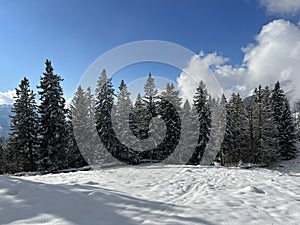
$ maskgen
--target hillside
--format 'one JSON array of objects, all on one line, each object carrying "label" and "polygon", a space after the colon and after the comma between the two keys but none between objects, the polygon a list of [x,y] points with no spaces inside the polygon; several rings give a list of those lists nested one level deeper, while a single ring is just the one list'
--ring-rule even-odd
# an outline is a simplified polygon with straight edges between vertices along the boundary
[{"label": "hillside", "polygon": [[127,167],[118,167],[99,170],[61,174],[54,174],[23,177],[0,176],[0,224],[48,224],[73,225],[78,224],[93,225],[124,225],[143,224],[147,225],[160,224],[170,225],[177,224],[210,224],[299,224],[300,218],[300,158],[292,161],[283,162],[272,170],[264,168],[250,169],[194,166],[170,166],[162,165]]}]

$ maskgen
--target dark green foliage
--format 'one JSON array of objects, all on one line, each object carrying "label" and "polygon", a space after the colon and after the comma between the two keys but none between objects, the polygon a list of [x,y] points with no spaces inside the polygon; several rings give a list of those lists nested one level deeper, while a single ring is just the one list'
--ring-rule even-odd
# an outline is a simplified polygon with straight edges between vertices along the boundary
[{"label": "dark green foliage", "polygon": [[7,168],[8,172],[35,171],[36,169],[36,164],[37,156],[36,152],[37,142],[37,137],[38,119],[36,109],[35,96],[32,90],[30,90],[29,80],[25,77],[21,82],[20,86],[16,90],[16,95],[14,105],[12,109],[13,115],[11,118],[11,131],[9,135],[7,150],[7,159],[11,162]]},{"label": "dark green foliage", "polygon": [[279,134],[279,144],[281,148],[280,152],[282,157],[287,160],[292,159],[296,157],[297,150],[295,146],[296,138],[295,127],[291,113],[289,102],[287,99],[285,99],[282,106],[282,118],[281,116],[282,122],[279,128],[280,133]]},{"label": "dark green foliage", "polygon": [[254,149],[253,147],[254,152],[252,152],[253,156],[253,163],[270,163],[276,160],[278,156],[278,144],[276,139],[277,131],[275,124],[274,126],[273,112],[271,107],[270,98],[270,91],[268,87],[264,89],[260,86],[254,91],[253,108],[253,116],[252,120],[253,128],[253,141]]},{"label": "dark green foliage", "polygon": [[[137,155],[133,153],[131,149],[121,143],[119,139],[117,138],[113,129],[111,114],[113,106],[114,100],[114,89],[110,78],[106,78],[101,86],[98,90],[99,91],[97,96],[96,105],[95,117],[96,121],[96,127],[100,138],[103,144],[112,156],[119,160],[129,164],[134,164],[138,163],[138,159]],[[101,76],[102,77],[106,77],[105,71],[103,71]]]},{"label": "dark green foliage", "polygon": [[238,165],[241,161],[246,162],[248,161],[247,157],[248,153],[249,144],[248,137],[247,121],[245,109],[241,97],[237,94],[233,93],[230,100],[226,105],[226,112],[227,122],[226,126],[224,139],[221,148],[221,165]]},{"label": "dark green foliage", "polygon": [[[75,168],[86,166],[88,161],[90,163],[91,158],[88,153],[92,151],[89,147],[90,142],[91,132],[89,132],[89,126],[91,125],[89,122],[89,107],[87,98],[86,94],[80,86],[79,86],[76,92],[73,97],[68,116],[67,128],[68,132],[68,163],[70,167]],[[85,157],[84,159],[83,154]]]},{"label": "dark green foliage", "polygon": [[194,107],[198,114],[199,128],[199,134],[197,144],[197,146],[189,161],[189,164],[195,165],[199,164],[204,153],[206,147],[209,140],[210,131],[211,127],[211,113],[209,105],[209,97],[207,92],[206,87],[203,81],[200,81],[200,83],[196,91],[196,93],[194,97]]},{"label": "dark green foliage", "polygon": [[209,140],[207,147],[207,148],[201,161],[201,164],[208,165],[212,163],[214,159],[218,158],[220,161],[220,157],[221,145],[223,141],[226,127],[226,99],[224,95],[223,95],[221,100],[212,98],[210,98],[210,105],[211,111],[212,125]]},{"label": "dark green foliage", "polygon": [[65,100],[63,97],[63,91],[59,83],[64,80],[58,75],[53,73],[53,69],[50,61],[46,59],[46,70],[41,78],[39,87],[40,101],[40,105],[38,111],[40,116],[39,133],[39,150],[38,152],[39,162],[38,162],[40,170],[56,171],[57,170],[67,168],[68,166],[66,161],[67,145],[66,117]]},{"label": "dark green foliage", "polygon": [[6,166],[7,162],[6,158],[6,154],[4,146],[4,142],[2,137],[0,137],[0,174],[2,174],[6,172]]},{"label": "dark green foliage", "polygon": [[293,120],[289,103],[283,91],[280,86],[280,82],[277,82],[272,92],[271,99],[271,103],[273,112],[273,116],[276,127],[278,132],[277,135],[277,139],[279,143],[279,148],[280,154],[283,159],[290,159],[295,158],[296,154],[296,150],[295,143],[296,142],[295,125],[293,124]]}]

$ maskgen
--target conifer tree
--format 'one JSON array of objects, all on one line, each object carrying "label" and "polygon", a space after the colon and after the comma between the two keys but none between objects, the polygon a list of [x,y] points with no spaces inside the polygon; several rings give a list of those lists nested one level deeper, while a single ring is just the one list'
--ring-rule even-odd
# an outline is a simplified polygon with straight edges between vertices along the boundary
[{"label": "conifer tree", "polygon": [[50,61],[46,60],[46,67],[45,71],[41,77],[40,84],[38,87],[40,89],[39,93],[40,97],[40,106],[38,107],[38,111],[40,116],[39,129],[39,169],[42,170],[55,171],[61,169],[63,169],[67,167],[65,158],[67,150],[66,114],[67,114],[65,107],[65,100],[63,96],[63,90],[60,84],[63,79],[58,75],[53,73],[53,68]]},{"label": "conifer tree", "polygon": [[82,155],[80,150],[78,147],[74,133],[73,125],[72,120],[72,114],[71,110],[68,110],[68,114],[67,117],[68,119],[66,123],[67,129],[66,128],[67,134],[67,140],[68,148],[66,156],[66,161],[69,168],[78,168],[83,167],[88,165],[86,161]]},{"label": "conifer tree", "polygon": [[[137,142],[137,138],[135,136],[132,132],[130,127],[132,124],[130,125],[130,114],[132,113],[133,107],[132,100],[131,102],[130,96],[130,92],[129,92],[125,83],[124,80],[122,80],[119,87],[119,92],[117,96],[117,102],[115,106],[112,114],[113,116],[114,126],[114,130],[119,141],[124,145],[135,150],[139,149],[139,146]],[[130,152],[128,151],[126,152],[119,152],[118,154],[125,158],[130,157],[128,156],[124,155]]]},{"label": "conifer tree", "polygon": [[198,114],[199,128],[199,134],[196,148],[189,161],[189,164],[195,165],[199,164],[204,153],[206,147],[209,140],[210,131],[211,127],[211,112],[209,106],[209,97],[207,92],[206,87],[203,81],[200,81],[199,85],[196,91],[196,93],[194,97],[194,106]]},{"label": "conifer tree", "polygon": [[131,111],[129,116],[130,128],[132,132],[137,138],[141,139],[147,135],[143,132],[147,132],[143,130],[143,126],[142,126],[144,122],[145,105],[143,101],[140,93],[139,92],[134,103],[133,109]]},{"label": "conifer tree", "polygon": [[[89,164],[93,164],[93,154],[94,156],[93,150],[94,148],[90,149],[89,147],[91,134],[90,135],[89,128],[90,124],[89,123],[89,107],[87,98],[85,93],[81,86],[79,86],[72,100],[70,107],[70,113],[69,118],[71,122],[69,125],[69,129],[72,129],[69,134],[70,136],[70,142],[71,142],[69,147],[71,151],[69,151],[72,159],[72,163],[74,167],[80,167],[87,163],[85,163],[82,157],[83,156]],[[74,135],[74,137],[71,136]]]},{"label": "conifer tree", "polygon": [[198,132],[194,132],[199,130],[198,129],[198,122],[197,124],[198,119],[195,110],[192,110],[192,108],[188,100],[186,100],[181,110],[181,132],[180,141],[178,147],[172,155],[171,162],[177,164],[187,164],[195,149],[197,145],[196,141],[198,137]]},{"label": "conifer tree", "polygon": [[10,172],[32,171],[36,171],[36,158],[37,132],[38,118],[36,110],[35,96],[33,92],[30,88],[29,80],[25,77],[21,82],[18,89],[16,87],[16,93],[14,105],[12,109],[13,115],[11,118],[11,132],[9,135],[8,148],[8,152],[10,163]]},{"label": "conifer tree", "polygon": [[128,135],[129,129],[129,118],[130,110],[131,112],[133,106],[130,97],[130,92],[128,92],[127,87],[124,81],[125,80],[122,80],[119,87],[119,92],[117,96],[117,101],[114,114],[115,125],[114,127],[118,136],[119,137],[121,142],[122,142],[126,141],[129,137],[129,133]]},{"label": "conifer tree", "polygon": [[[118,150],[116,147],[116,137],[113,128],[111,118],[111,112],[113,108],[114,100],[114,96],[115,96],[111,78],[107,78],[105,69],[103,70],[98,81],[97,93],[96,104],[95,114],[96,126],[98,133],[102,143],[107,149],[114,157],[118,157]],[[105,151],[102,148],[101,151]]]},{"label": "conifer tree", "polygon": [[224,139],[222,145],[221,157],[221,161],[222,165],[232,165],[236,166],[244,162],[250,162],[249,155],[250,157],[249,146],[249,133],[248,120],[245,107],[242,99],[239,94],[233,93],[230,100],[227,104],[226,109],[227,118],[226,129]]},{"label": "conifer tree", "polygon": [[2,174],[6,172],[6,157],[5,159],[6,154],[3,146],[3,140],[1,136],[0,138],[0,174]]},{"label": "conifer tree", "polygon": [[145,94],[143,100],[145,103],[148,114],[149,114],[147,119],[150,121],[151,119],[157,115],[157,107],[156,102],[158,95],[157,97],[158,92],[155,85],[154,80],[151,74],[150,72],[147,80],[144,86],[144,90]]},{"label": "conifer tree", "polygon": [[[99,161],[103,160],[109,153],[106,151],[104,151],[104,147],[100,141],[96,127],[95,112],[95,103],[96,101],[90,87],[88,87],[85,93],[85,98],[87,102],[87,107],[88,111],[87,118],[87,132],[89,136],[88,139],[87,147],[88,151],[90,154],[90,159],[91,159],[90,163],[93,164],[99,163]],[[97,154],[100,152],[101,154]],[[99,150],[101,151],[96,151]]]},{"label": "conifer tree", "polygon": [[290,159],[295,157],[295,140],[296,142],[295,129],[293,123],[291,123],[292,118],[290,106],[284,92],[281,88],[279,82],[277,81],[273,90],[272,89],[271,102],[272,108],[274,121],[278,132],[277,137],[279,144],[279,148],[280,154],[283,159]]},{"label": "conifer tree", "polygon": [[[182,111],[181,108],[181,104],[182,99],[179,96],[179,91],[175,90],[174,84],[172,83],[167,83],[166,86],[165,90],[161,93],[159,97],[161,102],[159,109],[160,114],[169,115],[176,113],[180,115]],[[182,164],[182,157],[181,152],[178,146],[174,152],[173,154],[168,157],[167,162],[171,162],[177,164]],[[181,136],[182,134],[181,130],[183,129],[179,130],[176,128],[176,123],[170,115],[166,120],[166,124],[164,125],[167,125],[173,129],[177,129],[178,130],[171,130],[172,134],[174,134],[177,132],[181,132]],[[166,108],[167,104],[164,104],[164,101],[167,101],[173,105],[176,110],[176,112],[172,112],[171,113],[170,108]],[[181,137],[176,137],[175,134],[172,138],[170,135],[170,140],[172,140],[173,144],[177,143],[178,140],[174,140],[177,138],[177,139],[181,139]],[[158,136],[154,139],[158,140],[162,137],[157,137],[161,134],[158,132],[152,131]],[[167,155],[170,152],[166,152]],[[181,124],[182,126],[182,122],[181,120]]]},{"label": "conifer tree", "polygon": [[[158,106],[158,117],[164,121],[158,121],[155,125],[154,129],[150,130],[151,135],[156,142],[156,146],[163,142],[163,138],[165,138],[165,143],[163,143],[169,147],[163,148],[165,152],[157,152],[162,155],[156,158],[163,158],[168,157],[167,161],[175,163],[178,163],[181,157],[175,154],[180,152],[175,150],[177,149],[180,139],[180,135],[182,130],[181,127],[181,121],[177,120],[180,118],[181,110],[181,99],[179,96],[179,91],[175,90],[174,83],[167,83],[164,91],[160,94],[158,98],[160,99]],[[162,129],[164,125],[166,129]]]},{"label": "conifer tree", "polygon": [[221,144],[223,142],[226,125],[226,99],[224,95],[223,95],[221,100],[212,98],[210,98],[210,105],[211,111],[212,125],[209,140],[207,147],[207,148],[201,161],[201,164],[206,165],[207,165],[211,164],[216,157],[220,157]]},{"label": "conifer tree", "polygon": [[295,127],[291,113],[289,102],[287,98],[285,98],[283,104],[282,109],[281,124],[279,130],[280,130],[279,139],[279,144],[281,147],[281,152],[280,152],[283,159],[288,159],[286,160],[292,159],[296,157],[297,150],[295,146],[296,138]]},{"label": "conifer tree", "polygon": [[97,84],[95,96],[95,103],[94,120],[98,137],[94,137],[97,144],[95,151],[95,156],[96,164],[100,164],[104,162],[110,162],[113,160],[110,154],[118,154],[114,153],[108,151],[109,144],[112,144],[112,139],[115,139],[112,125],[111,116],[111,112],[113,108],[114,98],[115,94],[114,93],[114,89],[112,83],[112,79],[107,77],[106,71],[104,68],[98,79]]},{"label": "conifer tree", "polygon": [[270,163],[276,160],[278,156],[278,144],[276,138],[277,131],[274,123],[273,114],[270,101],[270,92],[268,86],[264,89],[260,86],[254,91],[253,108],[253,128],[254,148],[253,163]]},{"label": "conifer tree", "polygon": [[149,137],[150,125],[150,120],[157,116],[157,102],[158,98],[157,94],[158,92],[156,89],[153,77],[152,76],[150,72],[147,80],[144,86],[144,90],[145,94],[143,98],[143,101],[145,105],[145,110],[147,110],[143,113],[144,117],[144,119],[143,130],[146,131],[142,134],[146,135],[141,138],[145,138],[144,139]]},{"label": "conifer tree", "polygon": [[233,125],[233,116],[232,116],[234,112],[233,103],[233,101],[235,94],[233,93],[231,98],[227,104],[226,102],[226,126],[225,130],[224,139],[221,145],[220,160],[221,158],[221,165],[225,166],[231,163],[231,151],[233,151],[235,146],[234,145],[235,141]]}]

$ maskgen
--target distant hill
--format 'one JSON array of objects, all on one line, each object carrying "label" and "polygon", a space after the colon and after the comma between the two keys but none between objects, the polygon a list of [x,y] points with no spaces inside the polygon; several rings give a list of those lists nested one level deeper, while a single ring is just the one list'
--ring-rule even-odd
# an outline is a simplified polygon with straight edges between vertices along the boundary
[{"label": "distant hill", "polygon": [[0,136],[3,137],[7,137],[9,132],[10,124],[10,120],[9,116],[11,113],[11,111],[12,105],[4,104],[2,105],[0,105]]}]

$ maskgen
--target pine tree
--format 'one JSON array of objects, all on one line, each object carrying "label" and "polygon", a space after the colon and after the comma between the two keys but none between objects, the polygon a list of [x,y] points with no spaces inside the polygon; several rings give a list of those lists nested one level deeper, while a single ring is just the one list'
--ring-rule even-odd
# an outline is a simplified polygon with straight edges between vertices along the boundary
[{"label": "pine tree", "polygon": [[[95,94],[94,109],[91,108],[91,112],[94,111],[94,118],[93,118],[96,130],[97,137],[92,136],[95,141],[96,146],[95,144],[94,164],[100,165],[101,164],[113,161],[113,158],[105,145],[108,144],[103,142],[102,138],[104,138],[105,132],[104,128],[101,128],[102,124],[102,119],[105,118],[106,122],[102,125],[106,124],[107,126],[111,124],[111,134],[113,131],[111,120],[111,111],[113,107],[114,95],[114,90],[111,83],[111,79],[107,77],[106,71],[107,70],[103,69],[98,79]],[[111,107],[106,109],[105,114],[102,114],[107,106]],[[109,93],[107,92],[107,88],[111,92]],[[101,103],[104,103],[105,101],[106,107]]]},{"label": "pine tree", "polygon": [[[113,129],[111,114],[113,108],[114,100],[114,96],[115,96],[111,78],[106,78],[106,80],[98,89],[98,93],[96,103],[95,120],[96,118],[96,127],[100,138],[103,144],[107,149],[111,155],[117,159],[127,163],[135,163],[129,161],[131,160],[126,157],[130,155],[128,147],[124,146],[117,138]],[[106,73],[107,72],[103,71],[101,77],[106,77]],[[125,154],[125,158],[122,158]]]},{"label": "pine tree", "polygon": [[37,132],[38,119],[36,109],[35,96],[33,92],[30,88],[29,80],[25,77],[21,82],[18,88],[20,89],[16,88],[16,95],[14,105],[12,109],[13,116],[11,116],[11,125],[8,144],[8,154],[11,161],[10,172],[35,171],[36,169],[36,163],[35,165],[36,158]]},{"label": "pine tree", "polygon": [[211,114],[212,122],[210,135],[209,140],[207,147],[207,148],[201,161],[201,164],[206,165],[210,165],[217,156],[220,157],[221,144],[223,142],[226,125],[226,99],[224,95],[223,94],[221,101],[219,99],[217,100],[213,98],[210,98],[210,102]]},{"label": "pine tree", "polygon": [[[158,117],[164,121],[158,121],[154,128],[150,132],[154,138],[156,142],[155,144],[160,147],[161,151],[157,151],[158,156],[157,154],[156,158],[162,159],[168,157],[167,160],[168,162],[179,163],[180,161],[179,148],[177,148],[181,137],[180,136],[182,130],[181,127],[181,122],[180,118],[181,110],[181,99],[179,96],[179,91],[175,90],[174,83],[167,83],[164,91],[160,94],[159,98],[160,100],[158,106]],[[164,130],[162,126],[167,127]]]},{"label": "pine tree", "polygon": [[221,165],[226,166],[226,165],[230,165],[232,161],[231,152],[234,151],[235,146],[233,145],[235,144],[234,127],[233,123],[234,121],[233,115],[234,113],[233,100],[235,96],[234,92],[229,102],[226,102],[226,98],[225,100],[226,104],[225,109],[226,107],[226,124],[224,137],[223,141],[221,145],[220,157]]},{"label": "pine tree", "polygon": [[[143,101],[145,105],[145,110],[147,111],[143,114],[144,116],[144,126],[143,128],[145,136],[143,138],[145,139],[149,137],[150,127],[150,120],[157,116],[157,108],[158,92],[156,89],[156,88],[153,77],[152,76],[150,72],[147,80],[144,86],[144,90],[145,94],[143,98]],[[155,145],[156,143],[152,144]]]},{"label": "pine tree", "polygon": [[69,109],[68,111],[68,119],[66,124],[67,126],[66,132],[67,130],[67,132],[68,148],[66,156],[66,161],[69,168],[78,168],[83,167],[88,165],[86,161],[82,155],[80,149],[79,149],[75,138],[72,120],[72,113]]},{"label": "pine tree", "polygon": [[3,146],[2,137],[0,137],[0,174],[3,174],[5,171],[5,154]]},{"label": "pine tree", "polygon": [[203,81],[200,81],[200,83],[196,91],[196,93],[194,97],[194,105],[196,110],[198,114],[199,125],[199,134],[198,139],[197,146],[194,152],[189,161],[189,164],[195,165],[199,164],[204,153],[206,147],[209,140],[210,131],[211,127],[211,112],[209,106],[209,101],[208,103],[209,97],[206,88],[206,87]]},{"label": "pine tree", "polygon": [[130,98],[130,94],[127,89],[127,87],[124,81],[125,80],[122,80],[119,87],[119,92],[117,96],[117,101],[116,105],[113,119],[115,124],[114,128],[116,131],[121,142],[129,142],[128,137],[129,139],[129,131],[130,133],[129,126],[129,115],[132,108],[133,107],[132,102]]},{"label": "pine tree", "polygon": [[39,169],[42,170],[55,171],[61,169],[63,169],[67,167],[65,158],[67,150],[66,114],[67,114],[65,107],[65,100],[63,97],[63,90],[60,85],[60,82],[64,80],[58,75],[53,73],[53,68],[50,61],[46,60],[46,70],[41,77],[39,88],[40,102],[41,102],[38,111],[40,116],[39,139]]},{"label": "pine tree", "polygon": [[295,127],[291,113],[289,102],[285,97],[282,108],[282,112],[280,129],[280,140],[279,144],[281,147],[281,156],[285,159],[287,160],[292,159],[296,157],[297,150],[295,146],[296,138]]},{"label": "pine tree", "polygon": [[[102,144],[100,139],[96,128],[95,111],[95,107],[96,101],[93,95],[90,87],[88,87],[86,91],[85,96],[87,103],[88,114],[87,115],[87,133],[89,134],[87,146],[88,146],[87,149],[89,149],[91,161],[89,162],[92,164],[99,164],[99,160],[100,161],[104,159],[107,160],[108,156],[110,156],[111,155],[107,152]],[[97,154],[100,153],[102,154]]]},{"label": "pine tree", "polygon": [[286,97],[283,90],[281,89],[280,84],[277,80],[277,82],[273,90],[272,89],[271,101],[274,121],[278,132],[277,134],[277,138],[279,143],[279,150],[282,158],[285,159],[290,159],[295,157],[295,145],[296,137],[294,131],[295,133],[295,128],[293,124],[290,125],[290,120],[292,120],[291,110]]},{"label": "pine tree", "polygon": [[235,129],[235,148],[238,154],[236,160],[239,163],[248,161],[249,151],[249,136],[248,121],[246,113],[246,110],[242,99],[239,94],[237,94],[234,100],[235,110],[235,114],[233,118]]},{"label": "pine tree", "polygon": [[273,114],[270,101],[270,92],[268,86],[264,89],[260,86],[254,91],[253,108],[253,130],[254,148],[253,163],[270,163],[276,160],[278,153],[278,144],[276,138],[277,131],[274,124],[274,120],[272,116]]},{"label": "pine tree", "polygon": [[226,106],[226,128],[224,138],[221,149],[221,164],[224,165],[236,166],[242,163],[248,163],[251,161],[249,140],[250,136],[250,132],[248,124],[249,124],[249,118],[247,117],[246,108],[240,95],[233,93],[229,101]]},{"label": "pine tree", "polygon": [[69,146],[72,162],[73,167],[80,167],[87,163],[85,163],[82,157],[83,156],[89,164],[93,164],[93,158],[94,154],[93,149],[95,148],[89,148],[91,134],[89,131],[89,107],[87,98],[85,93],[81,86],[79,86],[72,100],[70,107],[70,111],[69,120],[72,122],[69,125],[70,146]]},{"label": "pine tree", "polygon": [[138,94],[132,109],[130,110],[129,119],[129,126],[132,133],[136,138],[134,144],[134,149],[136,149],[140,151],[144,150],[143,147],[145,147],[141,141],[138,140],[144,140],[147,135],[147,131],[145,128],[145,118],[146,108],[145,104],[142,99],[142,98],[139,92]]},{"label": "pine tree", "polygon": [[195,149],[197,145],[196,141],[198,137],[198,132],[194,132],[199,130],[198,129],[198,116],[194,109],[193,111],[188,100],[186,100],[181,111],[181,132],[180,141],[178,147],[173,154],[171,160],[172,163],[181,164],[187,164]]}]

